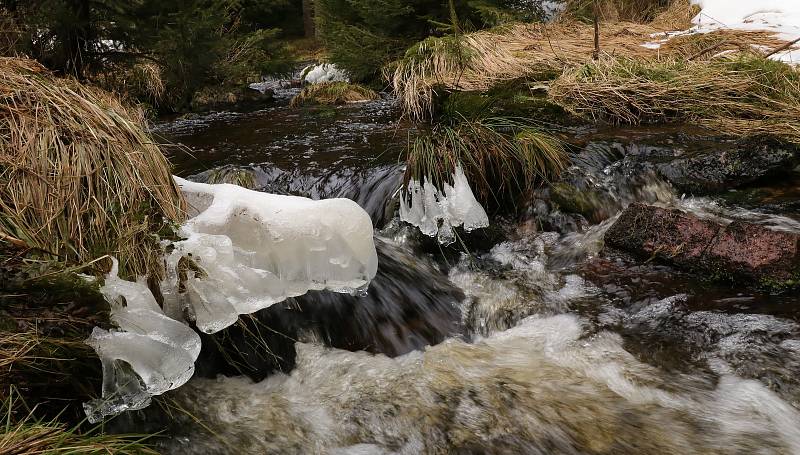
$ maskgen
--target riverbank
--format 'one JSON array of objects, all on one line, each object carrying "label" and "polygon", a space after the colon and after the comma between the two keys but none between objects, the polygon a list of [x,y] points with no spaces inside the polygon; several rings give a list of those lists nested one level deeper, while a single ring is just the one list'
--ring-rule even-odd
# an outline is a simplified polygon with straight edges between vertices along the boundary
[{"label": "riverbank", "polygon": [[[36,91],[11,87],[6,118],[34,121],[51,106],[90,119],[24,128],[27,140],[4,144],[0,175],[2,207],[21,201],[17,183],[73,188],[74,199],[51,200],[36,209],[54,220],[53,207],[88,207],[77,226],[125,216],[139,228],[129,232],[112,223],[93,247],[92,233],[61,220],[44,236],[23,218],[30,201],[1,212],[0,349],[11,362],[8,375],[0,374],[35,410],[32,418],[9,393],[10,420],[25,431],[6,431],[0,439],[21,446],[17,434],[58,435],[64,444],[75,444],[73,434],[103,436],[101,431],[152,434],[119,438],[131,451],[177,453],[393,453],[508,452],[615,453],[792,453],[799,450],[800,326],[795,270],[800,224],[798,150],[789,127],[790,103],[738,82],[734,97],[753,92],[755,100],[726,105],[715,76],[741,72],[792,97],[795,80],[782,63],[717,57],[701,61],[710,95],[700,107],[686,101],[701,91],[681,77],[696,78],[691,61],[611,57],[589,58],[546,81],[513,78],[479,90],[435,89],[434,123],[408,121],[388,94],[364,102],[327,105],[282,102],[247,113],[219,112],[157,124],[150,131],[179,146],[167,148],[168,161],[135,116],[102,99],[47,99],[28,112],[19,106]],[[653,102],[623,103],[608,86],[661,83],[665,74],[669,89]],[[778,129],[756,128],[756,136],[709,125],[739,111]],[[14,159],[25,144],[44,144],[34,157],[51,156],[39,134],[58,139],[58,156],[30,163]],[[86,410],[95,420],[128,409],[96,430],[81,421]],[[409,184],[425,195],[421,212],[401,189]],[[59,92],[61,82],[38,70],[30,77]],[[83,168],[64,156],[97,149]],[[116,182],[108,200],[84,191],[102,189],[107,181]],[[606,121],[623,108],[632,126]],[[558,81],[565,101],[558,105],[550,98]],[[115,170],[155,180],[115,178]],[[119,270],[106,255],[126,257]],[[582,86],[571,91],[565,73]],[[593,97],[579,97],[590,86],[597,90]]]}]

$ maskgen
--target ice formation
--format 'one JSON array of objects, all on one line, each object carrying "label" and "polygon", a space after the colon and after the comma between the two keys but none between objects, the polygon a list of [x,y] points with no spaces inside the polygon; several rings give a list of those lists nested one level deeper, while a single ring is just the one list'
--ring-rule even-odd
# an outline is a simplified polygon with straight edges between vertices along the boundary
[{"label": "ice formation", "polygon": [[194,363],[200,352],[201,344],[199,336],[187,325],[166,316],[145,284],[126,281],[118,277],[116,259],[101,291],[111,307],[111,319],[120,330],[107,331],[99,328],[94,329],[87,343],[94,348],[102,362],[103,376],[102,397],[83,405],[91,423],[99,422],[103,416],[116,414],[123,411],[141,409],[149,405],[151,396],[160,394],[183,385],[194,374]]},{"label": "ice formation", "polygon": [[323,64],[311,65],[303,69],[301,73],[302,74],[301,81],[308,84],[316,84],[324,82],[348,82],[349,80],[347,73],[337,67],[336,65],[327,63],[321,63]]},{"label": "ice formation", "polygon": [[[167,256],[167,277],[162,287],[168,313],[177,317],[185,309],[200,330],[209,333],[214,333],[234,323],[240,314],[249,314],[291,297],[302,295],[311,290],[329,290],[337,292],[354,292],[366,287],[377,271],[377,255],[373,239],[373,229],[370,217],[358,204],[348,199],[313,200],[301,197],[276,195],[258,192],[227,184],[215,185],[196,183],[176,178],[187,200],[192,218],[181,227],[180,234],[187,239],[173,244],[174,250]],[[180,258],[191,260],[191,267]]]},{"label": "ice formation", "polygon": [[[688,30],[667,34],[673,36],[710,32],[721,29],[732,29],[749,31],[764,30],[774,32],[779,39],[793,41],[800,38],[800,0],[762,0],[757,2],[750,0],[692,0],[692,4],[700,6],[701,11],[693,20],[694,26]],[[800,43],[788,49],[777,53],[769,58],[793,64],[800,64]],[[647,43],[643,46],[650,48],[657,48],[668,39]]]},{"label": "ice formation", "polygon": [[400,214],[400,219],[418,227],[422,233],[432,237],[436,235],[440,243],[447,245],[455,242],[455,234],[452,228],[463,225],[466,231],[489,226],[489,221],[486,212],[474,196],[461,166],[458,165],[453,175],[454,186],[444,183],[444,192],[439,191],[426,177],[423,184],[413,179],[409,182],[406,194],[401,197]]},{"label": "ice formation", "polygon": [[337,292],[361,292],[376,274],[378,262],[370,216],[350,199],[313,200],[305,198],[261,193],[233,185],[211,185],[191,182],[175,177],[187,201],[190,219],[179,230],[184,240],[165,244],[167,272],[161,288],[164,299],[163,311],[145,284],[118,279],[116,261],[101,290],[112,307],[111,320],[120,329],[111,331],[95,328],[87,343],[95,349],[103,364],[103,397],[84,405],[90,421],[97,422],[104,416],[146,407],[151,397],[179,387],[192,377],[201,346],[199,335],[185,323],[192,320],[202,332],[214,333],[236,322],[240,314],[249,314],[310,290],[329,290]]}]

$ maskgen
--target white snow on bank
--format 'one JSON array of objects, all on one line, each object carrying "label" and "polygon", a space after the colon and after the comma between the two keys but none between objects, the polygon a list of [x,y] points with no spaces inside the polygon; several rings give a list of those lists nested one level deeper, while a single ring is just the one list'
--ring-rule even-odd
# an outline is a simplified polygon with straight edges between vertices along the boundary
[{"label": "white snow on bank", "polygon": [[[707,33],[722,29],[731,29],[749,31],[771,31],[775,33],[777,38],[787,41],[793,41],[800,37],[800,0],[692,0],[692,3],[701,7],[701,11],[693,20],[694,26],[688,30],[680,32],[668,33],[667,39],[646,43],[642,46],[653,49],[657,49],[672,36],[702,33]],[[793,47],[775,54],[770,58],[792,64],[800,64],[800,42]]]},{"label": "white snow on bank", "polygon": [[[699,5],[703,10],[692,20],[696,25],[692,28],[701,33],[726,28],[742,30],[761,30],[774,31],[779,39],[790,41],[800,38],[800,0],[692,0],[693,4]],[[800,63],[800,44],[790,49],[776,54],[773,59],[796,64]]]},{"label": "white snow on bank", "polygon": [[453,178],[453,186],[445,183],[443,192],[438,190],[427,178],[422,185],[418,180],[410,180],[406,194],[401,197],[400,214],[401,220],[418,227],[423,234],[433,237],[437,236],[440,243],[446,245],[453,243],[455,239],[453,228],[462,225],[466,231],[489,226],[489,222],[487,214],[475,197],[464,174],[460,165],[456,168]]},{"label": "white snow on bank", "polygon": [[103,396],[84,405],[89,421],[97,423],[105,416],[146,407],[152,397],[181,386],[192,377],[200,348],[200,338],[186,322],[193,322],[202,332],[215,333],[235,323],[240,314],[250,314],[291,297],[302,295],[310,290],[361,293],[376,275],[378,262],[370,216],[359,206],[349,199],[314,200],[298,197],[266,194],[227,184],[213,185],[191,182],[175,177],[187,201],[190,219],[178,230],[184,241],[165,242],[167,274],[160,287],[164,298],[163,311],[145,284],[118,279],[116,261],[101,290],[112,308],[111,319],[118,329],[108,331],[96,327],[87,343],[95,349],[103,365]]},{"label": "white snow on bank", "polygon": [[345,71],[338,68],[335,64],[321,63],[322,64],[311,65],[303,69],[301,73],[301,82],[308,84],[316,84],[326,82],[349,82],[349,76]]}]

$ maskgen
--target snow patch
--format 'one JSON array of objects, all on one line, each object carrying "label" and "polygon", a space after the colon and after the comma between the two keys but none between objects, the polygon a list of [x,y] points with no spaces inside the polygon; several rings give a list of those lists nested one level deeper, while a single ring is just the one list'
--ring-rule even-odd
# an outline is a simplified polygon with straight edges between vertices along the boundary
[{"label": "snow patch", "polygon": [[[800,0],[761,0],[757,2],[750,0],[692,0],[693,4],[700,6],[702,10],[693,20],[695,26],[690,29],[689,33],[706,33],[721,29],[733,29],[749,31],[764,30],[775,32],[779,39],[790,41],[800,38]],[[800,64],[800,44],[776,54],[770,58],[788,63]]]},{"label": "snow patch", "polygon": [[301,82],[308,84],[316,84],[326,82],[349,82],[349,77],[347,73],[339,68],[334,64],[323,63],[305,67],[301,72]]},{"label": "snow patch", "polygon": [[[651,38],[662,38],[640,45],[649,49],[658,49],[672,37],[708,33],[722,29],[730,29],[748,31],[769,31],[774,32],[777,38],[790,42],[800,38],[800,1],[794,0],[765,0],[757,2],[749,0],[692,0],[692,4],[700,6],[701,11],[692,21],[695,25],[688,30],[678,31],[671,31],[653,34]],[[791,64],[800,64],[800,44],[796,44],[786,50],[778,52],[769,58]],[[772,49],[759,49],[766,53]]]},{"label": "snow patch", "polygon": [[400,214],[401,220],[418,227],[422,233],[432,237],[436,236],[441,244],[446,245],[452,244],[455,240],[454,227],[463,226],[466,231],[487,227],[489,223],[488,217],[484,209],[476,199],[464,174],[461,165],[458,165],[453,175],[454,186],[444,183],[444,191],[439,191],[426,177],[423,184],[413,178],[409,183],[406,194],[401,197]]}]

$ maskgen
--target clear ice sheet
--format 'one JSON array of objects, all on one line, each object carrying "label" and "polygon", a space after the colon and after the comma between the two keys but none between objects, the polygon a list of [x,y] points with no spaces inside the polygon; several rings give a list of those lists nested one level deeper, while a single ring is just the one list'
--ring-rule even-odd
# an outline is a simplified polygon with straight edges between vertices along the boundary
[{"label": "clear ice sheet", "polygon": [[426,177],[423,184],[416,180],[411,179],[406,190],[406,194],[401,197],[400,212],[400,219],[418,227],[423,234],[432,237],[436,237],[441,244],[446,245],[453,243],[455,239],[454,227],[463,226],[466,231],[487,227],[489,223],[488,217],[484,209],[475,197],[461,166],[458,165],[453,175],[453,185],[444,182],[443,192],[438,190]]},{"label": "clear ice sheet", "polygon": [[106,415],[112,415],[127,410],[141,409],[149,405],[151,396],[158,395],[182,385],[191,378],[194,372],[194,363],[200,353],[201,342],[197,333],[186,325],[165,315],[146,284],[122,280],[118,276],[118,265],[115,259],[114,264],[100,290],[111,306],[111,321],[120,329],[111,331],[95,328],[86,343],[94,349],[101,360],[103,371],[102,397],[83,405],[90,422],[97,423]]}]

